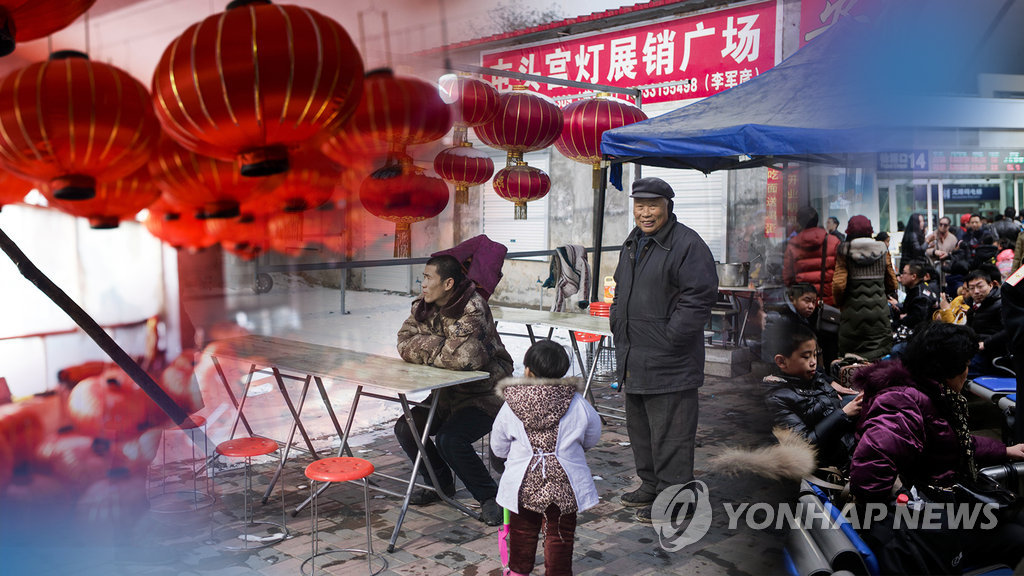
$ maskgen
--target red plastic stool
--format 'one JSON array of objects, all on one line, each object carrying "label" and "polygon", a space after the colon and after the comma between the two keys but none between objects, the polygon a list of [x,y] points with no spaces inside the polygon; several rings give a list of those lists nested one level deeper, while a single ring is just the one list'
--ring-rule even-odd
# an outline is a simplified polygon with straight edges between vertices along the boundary
[{"label": "red plastic stool", "polygon": [[[180,425],[170,424],[164,429],[161,436],[162,446],[162,461],[159,480],[161,492],[155,495],[150,494],[150,508],[153,512],[167,514],[194,512],[209,506],[215,501],[211,487],[209,476],[205,469],[205,456],[208,452],[208,438],[206,434],[206,419],[198,415],[192,415]],[[167,492],[168,476],[167,460],[168,444],[168,435],[175,431],[182,431],[189,435],[191,454],[189,462],[191,467],[192,489]],[[197,433],[201,434],[204,446],[201,454],[197,456]],[[202,487],[200,487],[199,477],[202,472],[203,479]]]},{"label": "red plastic stool", "polygon": [[[315,559],[319,556],[341,552],[353,552],[365,554],[371,575],[377,575],[388,567],[388,561],[381,555],[373,552],[368,493],[368,476],[374,472],[374,465],[365,459],[350,457],[332,457],[315,461],[306,467],[305,474],[311,481],[311,491],[312,541],[311,546],[312,554],[301,566],[302,574],[307,574],[305,568],[307,563],[311,563],[310,575],[316,575]],[[366,520],[367,549],[340,549],[319,551],[318,527],[317,482],[348,482],[362,480],[364,491],[364,512]],[[372,561],[375,556],[383,565],[374,572]]]},{"label": "red plastic stool", "polygon": [[[231,439],[220,444],[215,448],[218,454],[228,457],[245,459],[244,494],[244,513],[243,520],[222,526],[216,532],[237,531],[238,526],[242,528],[241,533],[231,537],[219,539],[222,548],[231,551],[239,551],[259,549],[281,542],[288,537],[289,533],[286,523],[286,518],[283,482],[279,482],[282,519],[280,523],[265,521],[255,521],[252,499],[252,481],[251,476],[252,458],[269,454],[278,450],[278,444],[274,440],[258,437]],[[274,527],[279,528],[280,532],[270,533],[264,536],[250,533],[250,529],[257,526]],[[236,538],[244,542],[243,546],[230,546],[226,543]],[[279,452],[283,460],[283,451]]]}]

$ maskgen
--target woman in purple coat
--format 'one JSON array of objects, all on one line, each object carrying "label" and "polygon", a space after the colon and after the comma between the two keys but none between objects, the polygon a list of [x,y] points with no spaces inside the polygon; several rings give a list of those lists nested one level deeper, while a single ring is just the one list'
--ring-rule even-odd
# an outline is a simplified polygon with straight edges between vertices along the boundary
[{"label": "woman in purple coat", "polygon": [[[998,440],[972,435],[968,427],[967,400],[961,395],[966,379],[968,363],[977,351],[976,336],[968,327],[942,323],[933,323],[910,339],[902,361],[881,362],[857,371],[853,385],[864,390],[863,408],[856,432],[857,442],[850,469],[851,491],[858,503],[893,503],[895,490],[908,491],[915,486],[919,493],[929,487],[949,487],[958,482],[968,484],[976,477],[980,468],[1013,460],[1024,460],[1024,443],[1008,447]],[[960,550],[949,550],[950,531],[915,531],[914,540],[933,551],[948,552],[950,556],[942,559],[950,573],[956,573],[968,566],[1001,562],[1013,567],[1024,557],[1024,526],[1017,520],[986,529],[979,528],[958,530],[953,540]],[[872,530],[864,537],[876,552],[891,540]]]}]

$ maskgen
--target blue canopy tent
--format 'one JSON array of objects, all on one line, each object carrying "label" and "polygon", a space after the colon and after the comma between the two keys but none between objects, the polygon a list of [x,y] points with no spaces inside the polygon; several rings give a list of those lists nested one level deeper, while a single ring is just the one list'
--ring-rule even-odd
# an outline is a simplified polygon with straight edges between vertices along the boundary
[{"label": "blue canopy tent", "polygon": [[662,167],[695,169],[707,173],[717,170],[774,165],[790,160],[843,163],[842,155],[877,151],[880,144],[877,131],[871,129],[880,120],[873,117],[875,105],[869,90],[863,62],[857,62],[849,41],[858,25],[836,25],[832,30],[802,48],[778,65],[744,83],[698,102],[648,120],[605,132],[602,137],[602,152],[614,162],[629,162]]}]

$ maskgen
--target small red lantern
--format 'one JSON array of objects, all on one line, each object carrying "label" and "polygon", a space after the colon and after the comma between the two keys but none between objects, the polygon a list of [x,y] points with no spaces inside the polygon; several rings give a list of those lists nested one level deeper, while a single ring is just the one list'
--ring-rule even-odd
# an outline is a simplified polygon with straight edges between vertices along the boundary
[{"label": "small red lantern", "polygon": [[390,69],[377,69],[366,74],[363,96],[358,108],[348,124],[324,143],[323,152],[345,166],[350,162],[352,154],[378,156],[391,153],[403,157],[407,146],[422,144],[440,139],[448,132],[452,125],[450,108],[441,98],[437,86],[417,78],[395,76]]},{"label": "small red lantern", "polygon": [[345,210],[325,206],[320,209],[307,211],[300,214],[281,214],[274,216],[269,220],[268,229],[272,248],[280,253],[293,257],[300,255],[303,250],[315,245],[319,245],[333,252],[342,254],[346,253],[345,238]]},{"label": "small red lantern", "polygon": [[558,137],[562,130],[563,120],[562,111],[553,100],[540,94],[525,90],[523,86],[517,86],[511,91],[501,93],[498,111],[495,117],[490,121],[474,128],[476,135],[488,146],[508,152],[508,166],[522,161],[523,153],[542,149],[552,144]]},{"label": "small red lantern", "polygon": [[156,184],[174,201],[184,206],[198,210],[199,218],[232,218],[238,216],[241,203],[268,192],[282,181],[283,177],[255,179],[241,176],[234,163],[191,152],[166,137],[160,143],[148,167]]},{"label": "small red lantern", "polygon": [[127,176],[146,163],[160,130],[145,87],[125,72],[112,66],[91,61],[82,53],[66,51],[52,54],[49,61],[32,64],[5,77],[0,83],[0,161],[6,168],[30,179],[47,182],[55,197],[66,200],[79,200],[93,197],[96,179],[112,181]]},{"label": "small red lantern", "polygon": [[267,251],[270,247],[267,216],[262,214],[258,215],[243,213],[240,217],[229,219],[205,219],[206,231],[212,240],[219,243],[223,249],[245,260],[250,260],[259,254]]},{"label": "small red lantern", "polygon": [[411,224],[434,217],[441,213],[447,205],[449,194],[447,186],[444,181],[439,178],[425,174],[423,169],[417,167],[410,162],[402,162],[398,164],[387,166],[376,171],[364,181],[360,189],[360,200],[367,211],[379,218],[396,223],[396,232],[394,254],[396,258],[411,258]]},{"label": "small red lantern", "polygon": [[211,246],[217,242],[207,233],[204,221],[198,219],[189,211],[184,211],[167,201],[165,197],[161,197],[157,202],[150,206],[144,224],[150,234],[175,248],[184,248],[195,251]]},{"label": "small red lantern", "polygon": [[473,148],[471,143],[465,141],[460,145],[442,150],[435,158],[433,163],[435,171],[446,181],[455,186],[455,203],[464,205],[468,203],[468,187],[482,184],[488,181],[494,173],[494,163],[488,155]]},{"label": "small red lantern", "polygon": [[309,150],[294,154],[289,172],[284,175],[284,180],[270,194],[285,212],[295,212],[316,208],[328,202],[333,195],[342,170],[339,165],[317,151]]},{"label": "small red lantern", "polygon": [[40,190],[47,198],[51,206],[70,215],[88,219],[91,229],[108,229],[117,228],[122,220],[131,219],[140,211],[155,202],[161,195],[160,189],[154,184],[147,168],[143,167],[127,177],[111,182],[99,182],[96,186],[96,196],[87,200],[61,200],[55,197],[44,184]]},{"label": "small red lantern", "polygon": [[267,176],[288,170],[289,149],[303,144],[324,129],[332,129],[343,124],[356,109],[362,90],[363,67],[357,50],[341,24],[313,10],[292,5],[274,5],[266,0],[241,0],[230,3],[227,10],[191,26],[168,46],[155,69],[153,80],[154,106],[166,133],[191,151],[228,160],[238,159],[244,176]]},{"label": "small red lantern", "polygon": [[93,5],[96,0],[0,0],[0,57],[13,53],[17,42],[24,42],[50,35],[64,28],[73,22]]},{"label": "small red lantern", "polygon": [[85,379],[73,388],[68,398],[70,415],[76,431],[96,437],[101,437],[113,440],[135,437],[148,420],[147,403],[151,402],[146,393],[119,368],[113,368],[98,376]]},{"label": "small red lantern", "polygon": [[454,105],[455,144],[458,145],[466,140],[467,128],[480,125],[492,120],[498,112],[499,102],[499,94],[496,88],[489,83],[479,79],[461,75],[448,74],[442,77],[439,82],[442,98],[446,102]]},{"label": "small red lantern", "polygon": [[24,198],[35,186],[33,183],[18,177],[7,171],[0,171],[0,210],[5,205],[21,202]]},{"label": "small red lantern", "polygon": [[591,164],[595,172],[595,189],[599,186],[599,173],[602,156],[600,148],[602,134],[607,130],[617,128],[647,119],[647,115],[637,107],[621,100],[611,98],[606,94],[598,94],[596,97],[572,102],[563,110],[564,124],[560,135],[554,144],[557,150],[566,157],[577,162]]},{"label": "small red lantern", "polygon": [[497,195],[515,203],[514,220],[527,220],[527,202],[543,198],[549,191],[551,184],[550,177],[540,169],[523,164],[519,164],[499,170],[493,179],[493,186]]}]

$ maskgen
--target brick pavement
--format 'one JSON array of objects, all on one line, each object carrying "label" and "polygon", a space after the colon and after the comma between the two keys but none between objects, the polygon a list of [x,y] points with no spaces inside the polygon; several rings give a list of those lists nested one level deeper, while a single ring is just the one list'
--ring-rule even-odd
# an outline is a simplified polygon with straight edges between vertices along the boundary
[{"label": "brick pavement", "polygon": [[[780,573],[784,530],[755,531],[742,526],[730,530],[723,503],[776,502],[794,497],[795,486],[749,477],[726,477],[704,470],[708,458],[722,445],[759,445],[769,442],[769,421],[764,409],[757,374],[733,378],[709,377],[700,395],[701,411],[695,474],[709,486],[714,517],[709,531],[700,541],[674,553],[664,550],[653,527],[634,522],[631,511],[617,504],[618,494],[637,485],[624,424],[612,421],[605,426],[600,443],[588,456],[602,503],[580,515],[573,569],[580,575],[720,575]],[[63,506],[35,503],[31,507],[5,502],[2,517],[5,564],[15,570],[5,574],[92,574],[230,576],[238,574],[294,575],[309,553],[310,521],[307,509],[289,520],[290,538],[260,551],[230,553],[219,550],[211,537],[211,528],[232,521],[240,515],[242,474],[238,467],[216,469],[217,502],[209,509],[196,513],[161,515],[144,511],[119,510],[120,523],[81,520]],[[500,575],[497,551],[497,528],[488,527],[441,503],[409,509],[395,552],[386,555],[390,566],[384,575]],[[323,545],[363,547],[363,495],[358,485],[330,486],[321,503]],[[376,551],[384,551],[397,515],[398,499],[371,492],[371,521]],[[358,452],[385,471],[400,474],[409,467],[395,440],[386,432]],[[309,495],[309,485],[301,473],[308,458],[294,453],[282,478],[290,508]],[[367,566],[361,558],[344,562],[330,561],[324,566],[326,574],[365,574]],[[256,489],[264,487],[272,462],[260,463]],[[259,514],[280,516],[275,499],[269,505],[256,507]],[[621,406],[621,398],[610,391],[600,394],[602,403]],[[463,488],[456,497],[475,504]],[[533,574],[544,574],[542,562]]]}]

